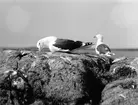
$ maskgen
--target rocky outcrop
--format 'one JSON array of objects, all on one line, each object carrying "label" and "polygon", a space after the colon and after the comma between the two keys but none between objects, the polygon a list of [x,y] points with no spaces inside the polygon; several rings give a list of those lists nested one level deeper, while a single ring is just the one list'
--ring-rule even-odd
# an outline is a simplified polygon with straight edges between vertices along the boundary
[{"label": "rocky outcrop", "polygon": [[[103,56],[99,56],[90,54],[74,54],[60,53],[48,54],[44,52],[40,52],[20,50],[5,50],[0,52],[0,105],[100,105],[98,104],[105,105],[124,105],[125,102],[129,102],[136,97],[137,89],[137,58],[124,58],[117,60],[114,63],[113,60],[114,59]],[[133,92],[136,95],[132,95]]]},{"label": "rocky outcrop", "polygon": [[109,82],[105,87],[102,93],[102,98],[101,105],[137,105],[138,103],[138,87],[137,89],[138,83],[138,79],[137,75],[138,69],[138,58],[126,58],[124,57],[123,59],[119,58],[121,59],[110,67],[110,75],[112,75],[112,81]]}]

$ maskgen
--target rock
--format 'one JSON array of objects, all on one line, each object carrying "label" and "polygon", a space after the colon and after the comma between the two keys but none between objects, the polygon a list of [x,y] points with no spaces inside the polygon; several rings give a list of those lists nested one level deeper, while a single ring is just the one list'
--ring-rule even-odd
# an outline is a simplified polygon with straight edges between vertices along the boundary
[{"label": "rock", "polygon": [[128,58],[124,57],[115,59],[104,56],[100,56],[91,54],[78,54],[56,53],[50,54],[45,52],[41,52],[25,50],[21,49],[22,50],[5,50],[0,52],[0,105],[136,105],[138,104],[137,100],[138,94],[137,95],[138,90],[137,86],[138,58]]},{"label": "rock", "polygon": [[111,66],[109,72],[110,70],[110,77],[112,74],[112,80],[107,84],[102,93],[102,96],[101,105],[137,105],[138,103],[138,79],[137,75],[138,69],[138,58],[126,58],[122,59],[122,58],[113,64]]},{"label": "rock", "polygon": [[56,53],[49,55],[44,52],[40,52],[20,50],[5,50],[0,52],[0,105],[95,105],[100,103],[101,97],[101,93],[105,86],[105,85],[114,80],[118,78],[110,74],[110,68],[113,59],[102,56],[93,55],[87,54],[74,54],[60,53]]}]

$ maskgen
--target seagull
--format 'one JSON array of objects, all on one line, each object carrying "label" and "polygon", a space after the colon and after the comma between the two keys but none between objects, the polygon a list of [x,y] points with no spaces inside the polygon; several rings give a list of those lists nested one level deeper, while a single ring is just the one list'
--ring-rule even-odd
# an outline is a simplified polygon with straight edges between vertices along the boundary
[{"label": "seagull", "polygon": [[40,51],[44,48],[49,48],[50,52],[53,52],[51,53],[56,52],[69,52],[75,49],[82,48],[88,48],[92,46],[93,45],[95,44],[92,42],[88,42],[76,41],[68,39],[56,38],[58,37],[53,36],[49,36],[44,38],[43,38],[38,41],[37,43],[37,47],[39,50]]},{"label": "seagull", "polygon": [[98,39],[97,40],[95,48],[96,54],[100,55],[104,55],[109,56],[116,55],[110,51],[112,50],[107,46],[107,45],[103,43],[103,35],[99,34],[98,34],[95,36],[93,37]]}]

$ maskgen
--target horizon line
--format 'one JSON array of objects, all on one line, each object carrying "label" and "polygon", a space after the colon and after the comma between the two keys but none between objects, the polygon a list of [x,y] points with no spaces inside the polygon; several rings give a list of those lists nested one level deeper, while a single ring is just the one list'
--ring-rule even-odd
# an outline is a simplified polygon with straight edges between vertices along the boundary
[{"label": "horizon line", "polygon": [[[35,49],[37,49],[37,47],[33,46],[29,46],[27,47],[0,47],[0,49],[6,50],[11,49],[15,50],[18,49],[32,49],[30,48]],[[119,51],[138,51],[138,48],[111,48],[109,49],[116,51],[114,50]],[[93,48],[92,48],[93,51],[95,49]],[[90,50],[91,50],[91,49],[87,49]],[[47,49],[48,49],[48,48],[47,47]]]}]

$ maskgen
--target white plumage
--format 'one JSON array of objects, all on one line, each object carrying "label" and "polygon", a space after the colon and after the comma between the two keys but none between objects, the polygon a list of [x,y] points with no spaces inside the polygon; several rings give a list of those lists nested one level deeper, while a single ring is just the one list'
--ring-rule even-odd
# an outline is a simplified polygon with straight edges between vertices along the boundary
[{"label": "white plumage", "polygon": [[68,39],[56,38],[58,37],[53,36],[49,36],[44,38],[43,38],[38,41],[37,43],[37,47],[39,50],[40,51],[44,48],[50,48],[48,49],[52,52],[59,52],[57,51],[64,52],[69,52],[75,49],[80,48],[90,47],[95,44],[92,43],[94,42],[89,42],[75,41]]},{"label": "white plumage", "polygon": [[107,45],[103,43],[103,35],[99,34],[93,37],[98,39],[97,40],[95,48],[96,53],[100,55],[104,55],[108,56],[115,55],[115,54],[111,52],[111,50]]}]

